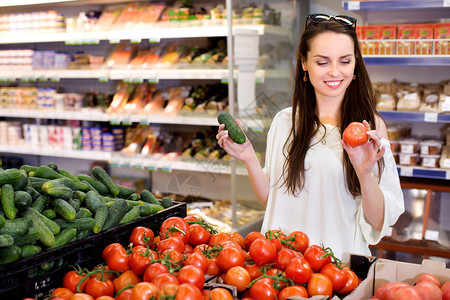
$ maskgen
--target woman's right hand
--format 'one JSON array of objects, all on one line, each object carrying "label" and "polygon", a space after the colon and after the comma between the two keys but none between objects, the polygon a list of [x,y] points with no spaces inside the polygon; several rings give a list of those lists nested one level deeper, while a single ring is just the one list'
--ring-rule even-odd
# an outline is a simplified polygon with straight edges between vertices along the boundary
[{"label": "woman's right hand", "polygon": [[[239,144],[235,142],[230,138],[228,134],[228,130],[225,130],[225,125],[221,124],[218,129],[218,133],[216,136],[219,145],[231,156],[241,161],[245,164],[250,163],[253,159],[257,158],[256,154],[253,148],[251,143],[247,137],[243,144]],[[237,119],[236,121],[238,125],[242,130],[242,127]]]}]

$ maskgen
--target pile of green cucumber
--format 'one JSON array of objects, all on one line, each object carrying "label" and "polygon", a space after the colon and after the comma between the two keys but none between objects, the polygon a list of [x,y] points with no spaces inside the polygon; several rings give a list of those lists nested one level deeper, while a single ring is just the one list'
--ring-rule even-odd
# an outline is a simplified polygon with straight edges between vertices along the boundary
[{"label": "pile of green cucumber", "polygon": [[59,168],[54,164],[37,166],[23,165],[18,169],[2,169],[0,160],[0,265],[7,264],[68,243],[118,226],[155,213],[169,207],[173,206],[173,201],[168,196],[158,200],[149,190],[144,190],[137,194],[133,189],[115,183],[106,171],[98,165],[92,168],[91,175],[85,174],[73,175],[67,171]]}]

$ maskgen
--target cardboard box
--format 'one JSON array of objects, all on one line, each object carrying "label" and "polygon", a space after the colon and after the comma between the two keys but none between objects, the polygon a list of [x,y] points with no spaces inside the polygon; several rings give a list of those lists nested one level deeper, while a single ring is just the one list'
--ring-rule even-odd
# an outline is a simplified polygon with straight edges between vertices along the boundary
[{"label": "cardboard box", "polygon": [[379,52],[378,54],[386,55],[390,55],[395,54],[395,42],[390,40],[395,40],[396,38],[397,29],[397,25],[380,25],[380,39],[382,40],[379,45],[378,50],[379,48]]},{"label": "cardboard box", "polygon": [[362,34],[364,42],[362,46],[362,54],[365,55],[370,55],[379,54],[379,41],[377,41],[381,39],[381,27],[377,25],[365,25],[367,26],[363,26],[363,30]]}]

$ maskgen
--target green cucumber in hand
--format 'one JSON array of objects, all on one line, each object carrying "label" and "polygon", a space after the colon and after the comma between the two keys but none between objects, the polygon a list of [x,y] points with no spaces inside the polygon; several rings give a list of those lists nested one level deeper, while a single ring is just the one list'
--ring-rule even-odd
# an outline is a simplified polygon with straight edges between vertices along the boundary
[{"label": "green cucumber in hand", "polygon": [[225,129],[228,130],[229,137],[235,142],[239,144],[243,144],[245,142],[246,138],[244,133],[238,125],[232,116],[227,112],[220,112],[218,116],[218,122],[221,124],[225,124]]}]

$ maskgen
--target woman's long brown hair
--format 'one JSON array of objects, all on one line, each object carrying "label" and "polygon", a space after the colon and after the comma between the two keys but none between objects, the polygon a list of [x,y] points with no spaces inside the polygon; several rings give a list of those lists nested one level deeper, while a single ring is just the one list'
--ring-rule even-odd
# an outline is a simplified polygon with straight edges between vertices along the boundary
[{"label": "woman's long brown hair", "polygon": [[[303,189],[305,182],[305,160],[306,154],[310,147],[313,136],[317,133],[319,126],[323,126],[316,115],[317,105],[314,89],[310,82],[302,81],[305,74],[302,68],[301,59],[306,60],[312,39],[319,34],[326,32],[333,32],[350,36],[354,44],[355,62],[355,71],[356,79],[351,82],[344,95],[338,127],[341,131],[352,122],[365,120],[370,123],[371,128],[376,129],[375,116],[380,116],[376,110],[371,82],[362,57],[356,33],[352,26],[342,25],[332,19],[318,24],[310,23],[305,29],[297,49],[296,58],[295,84],[292,103],[292,125],[289,137],[284,146],[287,154],[284,166],[285,173],[283,185],[285,185],[289,193],[296,195]],[[343,166],[348,191],[355,197],[361,194],[361,187],[355,171],[346,152],[343,150]],[[383,158],[378,161],[378,181],[384,166],[384,162]]]}]

